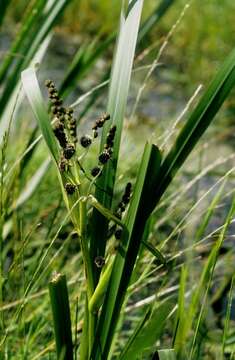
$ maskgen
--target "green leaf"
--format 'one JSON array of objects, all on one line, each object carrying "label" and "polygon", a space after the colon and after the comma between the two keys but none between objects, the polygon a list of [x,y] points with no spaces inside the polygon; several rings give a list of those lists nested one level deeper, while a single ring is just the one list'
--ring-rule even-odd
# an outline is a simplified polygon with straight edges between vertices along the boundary
[{"label": "green leaf", "polygon": [[73,360],[73,348],[71,327],[71,323],[69,303],[67,284],[65,275],[59,274],[56,273],[53,277],[49,284],[49,288],[51,304],[53,316],[54,330],[55,334],[57,357],[58,360]]},{"label": "green leaf", "polygon": [[185,161],[195,146],[210,124],[235,84],[235,50],[233,50],[224,63],[213,80],[186,123],[180,132],[174,144],[162,164],[158,184],[156,187],[155,193],[156,205],[179,169]]},{"label": "green leaf", "polygon": [[154,256],[155,256],[158,261],[165,266],[166,266],[166,259],[162,253],[155,247],[150,243],[146,241],[145,242],[142,238],[142,243],[153,255]]},{"label": "green leaf", "polygon": [[[126,107],[132,69],[138,32],[143,3],[143,0],[137,0],[126,18],[122,12],[121,17],[121,22],[115,57],[114,58],[109,93],[107,111],[111,116],[111,122],[117,126],[112,158],[112,162],[108,163],[104,169],[102,175],[97,182],[98,185],[95,196],[100,203],[105,207],[109,209],[111,207],[114,184],[118,158],[123,122]],[[108,224],[107,220],[94,209],[92,218],[91,251],[91,256],[93,260],[96,256],[104,256],[106,240],[105,241]],[[107,130],[111,126],[107,124],[103,130],[101,146],[102,151],[106,140]],[[98,276],[99,272],[95,266],[93,270],[96,275],[96,283],[98,280]],[[97,240],[97,233],[99,233],[99,237]]]},{"label": "green leaf", "polygon": [[48,113],[47,112],[43,100],[37,79],[35,71],[32,67],[22,72],[22,81],[24,89],[39,125],[45,141],[52,157],[57,164],[59,157],[59,152],[57,144],[52,129]]},{"label": "green leaf", "polygon": [[144,353],[146,357],[146,352],[151,351],[153,346],[161,335],[165,325],[167,317],[172,309],[172,305],[168,302],[165,302],[151,311],[151,308],[148,309],[143,317],[138,324],[133,334],[129,340],[120,356],[120,360],[137,359],[143,358]]},{"label": "green leaf", "polygon": [[127,288],[129,284],[141,243],[142,237],[147,219],[153,209],[152,190],[154,187],[161,161],[161,155],[157,147],[151,144],[146,144],[143,156],[141,160],[140,167],[129,209],[124,223],[128,231],[124,232],[121,240],[120,247],[124,249],[125,257],[123,257],[123,251],[117,253],[111,275],[109,284],[102,309],[97,331],[100,339],[100,346],[97,345],[98,338],[96,337],[94,348],[94,359],[100,359],[100,348],[102,349],[102,356],[107,356],[110,348],[122,305],[125,298]]}]

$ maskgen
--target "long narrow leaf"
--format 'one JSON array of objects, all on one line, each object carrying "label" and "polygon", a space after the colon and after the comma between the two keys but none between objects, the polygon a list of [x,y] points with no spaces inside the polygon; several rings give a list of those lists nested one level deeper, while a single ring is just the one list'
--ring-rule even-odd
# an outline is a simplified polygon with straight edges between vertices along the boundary
[{"label": "long narrow leaf", "polygon": [[172,148],[162,164],[159,181],[155,191],[156,203],[157,203],[174,177],[176,173],[182,165],[208,127],[216,114],[229,94],[235,84],[235,50],[233,50],[219,70],[217,74],[197,106],[181,131]]},{"label": "long narrow leaf", "polygon": [[[107,165],[102,175],[98,181],[98,186],[96,192],[96,197],[100,203],[107,208],[111,207],[114,184],[117,164],[124,116],[126,107],[135,50],[139,26],[143,3],[143,0],[137,0],[126,18],[122,12],[121,19],[120,31],[118,39],[116,52],[114,60],[110,85],[107,111],[111,116],[111,120],[113,124],[116,124],[117,128],[112,158],[112,162]],[[91,255],[93,259],[97,256],[103,256],[105,249],[105,238],[108,224],[106,219],[96,211],[94,209],[92,221],[91,248]],[[106,127],[102,133],[101,149],[103,149],[106,139],[108,127]],[[97,281],[98,279],[98,270],[94,267],[93,271],[97,275]],[[97,233],[99,233],[99,238],[97,239]]]},{"label": "long narrow leaf", "polygon": [[[145,224],[152,208],[152,190],[155,185],[155,180],[158,175],[158,171],[160,167],[161,159],[161,155],[157,147],[147,143],[142,159],[139,172],[125,223],[128,232],[124,233],[120,246],[125,249],[125,258],[123,258],[123,252],[118,253],[115,260],[109,284],[105,298],[98,327],[96,341],[94,347],[94,359],[99,359],[103,356],[107,356],[109,350],[111,345],[114,333],[119,317],[120,312],[135,263],[141,243],[142,236],[144,231]],[[97,342],[100,342],[99,347]]]},{"label": "long narrow leaf", "polygon": [[25,92],[27,96],[32,108],[35,115],[38,121],[40,128],[49,150],[53,158],[57,162],[59,156],[58,151],[58,147],[56,143],[55,137],[52,130],[49,117],[46,110],[42,97],[34,68],[29,68],[22,73],[22,80]]},{"label": "long narrow leaf", "polygon": [[155,308],[152,313],[149,319],[148,318],[146,322],[146,317],[148,314],[148,310],[144,318],[145,322],[141,321],[137,326],[138,331],[134,331],[134,336],[132,336],[122,354],[120,357],[120,360],[124,360],[133,359],[133,360],[143,358],[144,354],[146,358],[146,353],[151,350],[153,346],[159,338],[164,328],[166,320],[172,308],[171,304],[166,302]]}]

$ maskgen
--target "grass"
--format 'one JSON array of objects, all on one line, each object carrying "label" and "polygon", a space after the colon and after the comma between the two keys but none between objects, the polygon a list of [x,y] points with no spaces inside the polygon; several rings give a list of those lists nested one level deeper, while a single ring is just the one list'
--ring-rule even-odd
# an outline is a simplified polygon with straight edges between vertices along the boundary
[{"label": "grass", "polygon": [[[234,322],[232,316],[234,264],[234,253],[232,248],[234,216],[234,155],[231,149],[225,154],[209,154],[214,142],[218,148],[221,132],[213,130],[221,114],[221,108],[235,84],[235,54],[233,50],[213,75],[213,79],[199,99],[197,92],[186,106],[183,118],[155,137],[146,139],[139,145],[130,137],[126,138],[126,116],[133,66],[140,44],[138,38],[143,2],[137,0],[122,9],[107,98],[106,110],[110,117],[105,116],[93,121],[94,130],[87,124],[85,139],[80,127],[75,133],[74,122],[75,116],[68,106],[60,103],[60,96],[65,102],[75,85],[73,76],[85,80],[95,63],[92,54],[97,62],[108,48],[109,41],[99,50],[85,45],[76,56],[64,77],[58,99],[53,83],[47,83],[50,96],[49,108],[37,79],[38,69],[32,66],[22,72],[22,85],[39,127],[39,133],[35,126],[19,140],[20,154],[15,156],[13,144],[15,137],[13,123],[9,124],[1,149],[1,288],[0,321],[2,358],[33,359],[62,358],[101,359],[105,358],[194,359],[216,359],[217,355],[234,358]],[[15,87],[15,97],[7,96],[6,107],[12,100],[15,105],[10,108],[12,115],[20,117],[17,105],[21,100],[22,89]],[[90,172],[97,164],[102,172],[93,176]],[[95,97],[88,105],[87,112],[94,103]],[[15,83],[21,71],[19,67]]]}]

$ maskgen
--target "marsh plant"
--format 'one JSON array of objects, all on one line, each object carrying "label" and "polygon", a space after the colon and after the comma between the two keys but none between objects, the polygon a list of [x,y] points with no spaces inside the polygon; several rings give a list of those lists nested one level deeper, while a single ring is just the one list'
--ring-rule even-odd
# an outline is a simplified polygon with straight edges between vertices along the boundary
[{"label": "marsh plant", "polygon": [[[85,278],[85,295],[78,309],[83,308],[82,332],[78,334],[73,328],[70,317],[70,305],[65,274],[55,272],[49,285],[57,355],[57,359],[89,359],[98,360],[114,358],[118,347],[118,359],[138,359],[151,357],[162,359],[198,359],[198,330],[200,321],[196,324],[195,337],[191,337],[197,314],[202,319],[200,311],[201,296],[206,296],[213,274],[219,251],[221,247],[228,227],[234,215],[235,201],[233,200],[222,230],[212,248],[204,267],[199,283],[192,291],[189,303],[185,304],[187,270],[182,268],[178,301],[177,305],[169,299],[158,300],[147,308],[125,343],[119,345],[119,336],[125,316],[124,311],[128,298],[131,294],[131,285],[137,276],[138,262],[145,248],[156,259],[159,267],[169,271],[168,259],[163,247],[158,248],[149,241],[150,219],[156,219],[152,215],[178,171],[190,154],[212,121],[235,84],[235,51],[229,55],[200,100],[194,110],[180,130],[174,143],[167,154],[162,153],[162,149],[148,140],[145,145],[134,184],[125,175],[122,180],[123,191],[116,206],[116,178],[124,118],[143,4],[143,0],[132,0],[122,10],[119,30],[109,86],[109,94],[106,108],[88,129],[86,133],[81,133],[76,120],[73,106],[65,106],[61,94],[52,80],[46,80],[46,86],[48,91],[49,105],[43,99],[37,78],[35,68],[31,67],[23,71],[22,76],[23,87],[34,113],[54,165],[65,204],[81,249]],[[174,318],[175,323],[174,335],[168,349],[161,349],[158,342],[168,320]],[[88,152],[99,143],[99,149],[93,158],[93,163],[87,161]],[[225,333],[221,349],[223,353],[227,342]]]}]

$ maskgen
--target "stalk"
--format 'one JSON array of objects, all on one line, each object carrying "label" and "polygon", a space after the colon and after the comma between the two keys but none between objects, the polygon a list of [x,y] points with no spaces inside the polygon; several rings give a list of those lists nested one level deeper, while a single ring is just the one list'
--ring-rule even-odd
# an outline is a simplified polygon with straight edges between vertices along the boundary
[{"label": "stalk", "polygon": [[[96,322],[96,318],[95,314],[89,312],[88,307],[89,302],[94,292],[94,283],[91,260],[88,246],[86,233],[87,217],[86,199],[80,201],[79,217],[80,241],[85,269],[85,273],[87,281],[87,296],[86,307],[85,311],[87,312],[86,321],[86,325],[84,322],[84,331],[87,332],[87,325],[88,327],[88,338],[89,340],[87,345],[88,347],[88,353],[90,354],[93,344],[94,340],[95,326]],[[88,342],[84,335],[83,341]],[[84,343],[83,346],[84,348]]]},{"label": "stalk", "polygon": [[49,284],[49,288],[51,304],[53,316],[54,328],[56,344],[57,358],[59,360],[73,360],[73,348],[71,328],[71,323],[69,303],[68,293],[66,279],[65,275],[58,273],[53,276],[53,278]]}]

